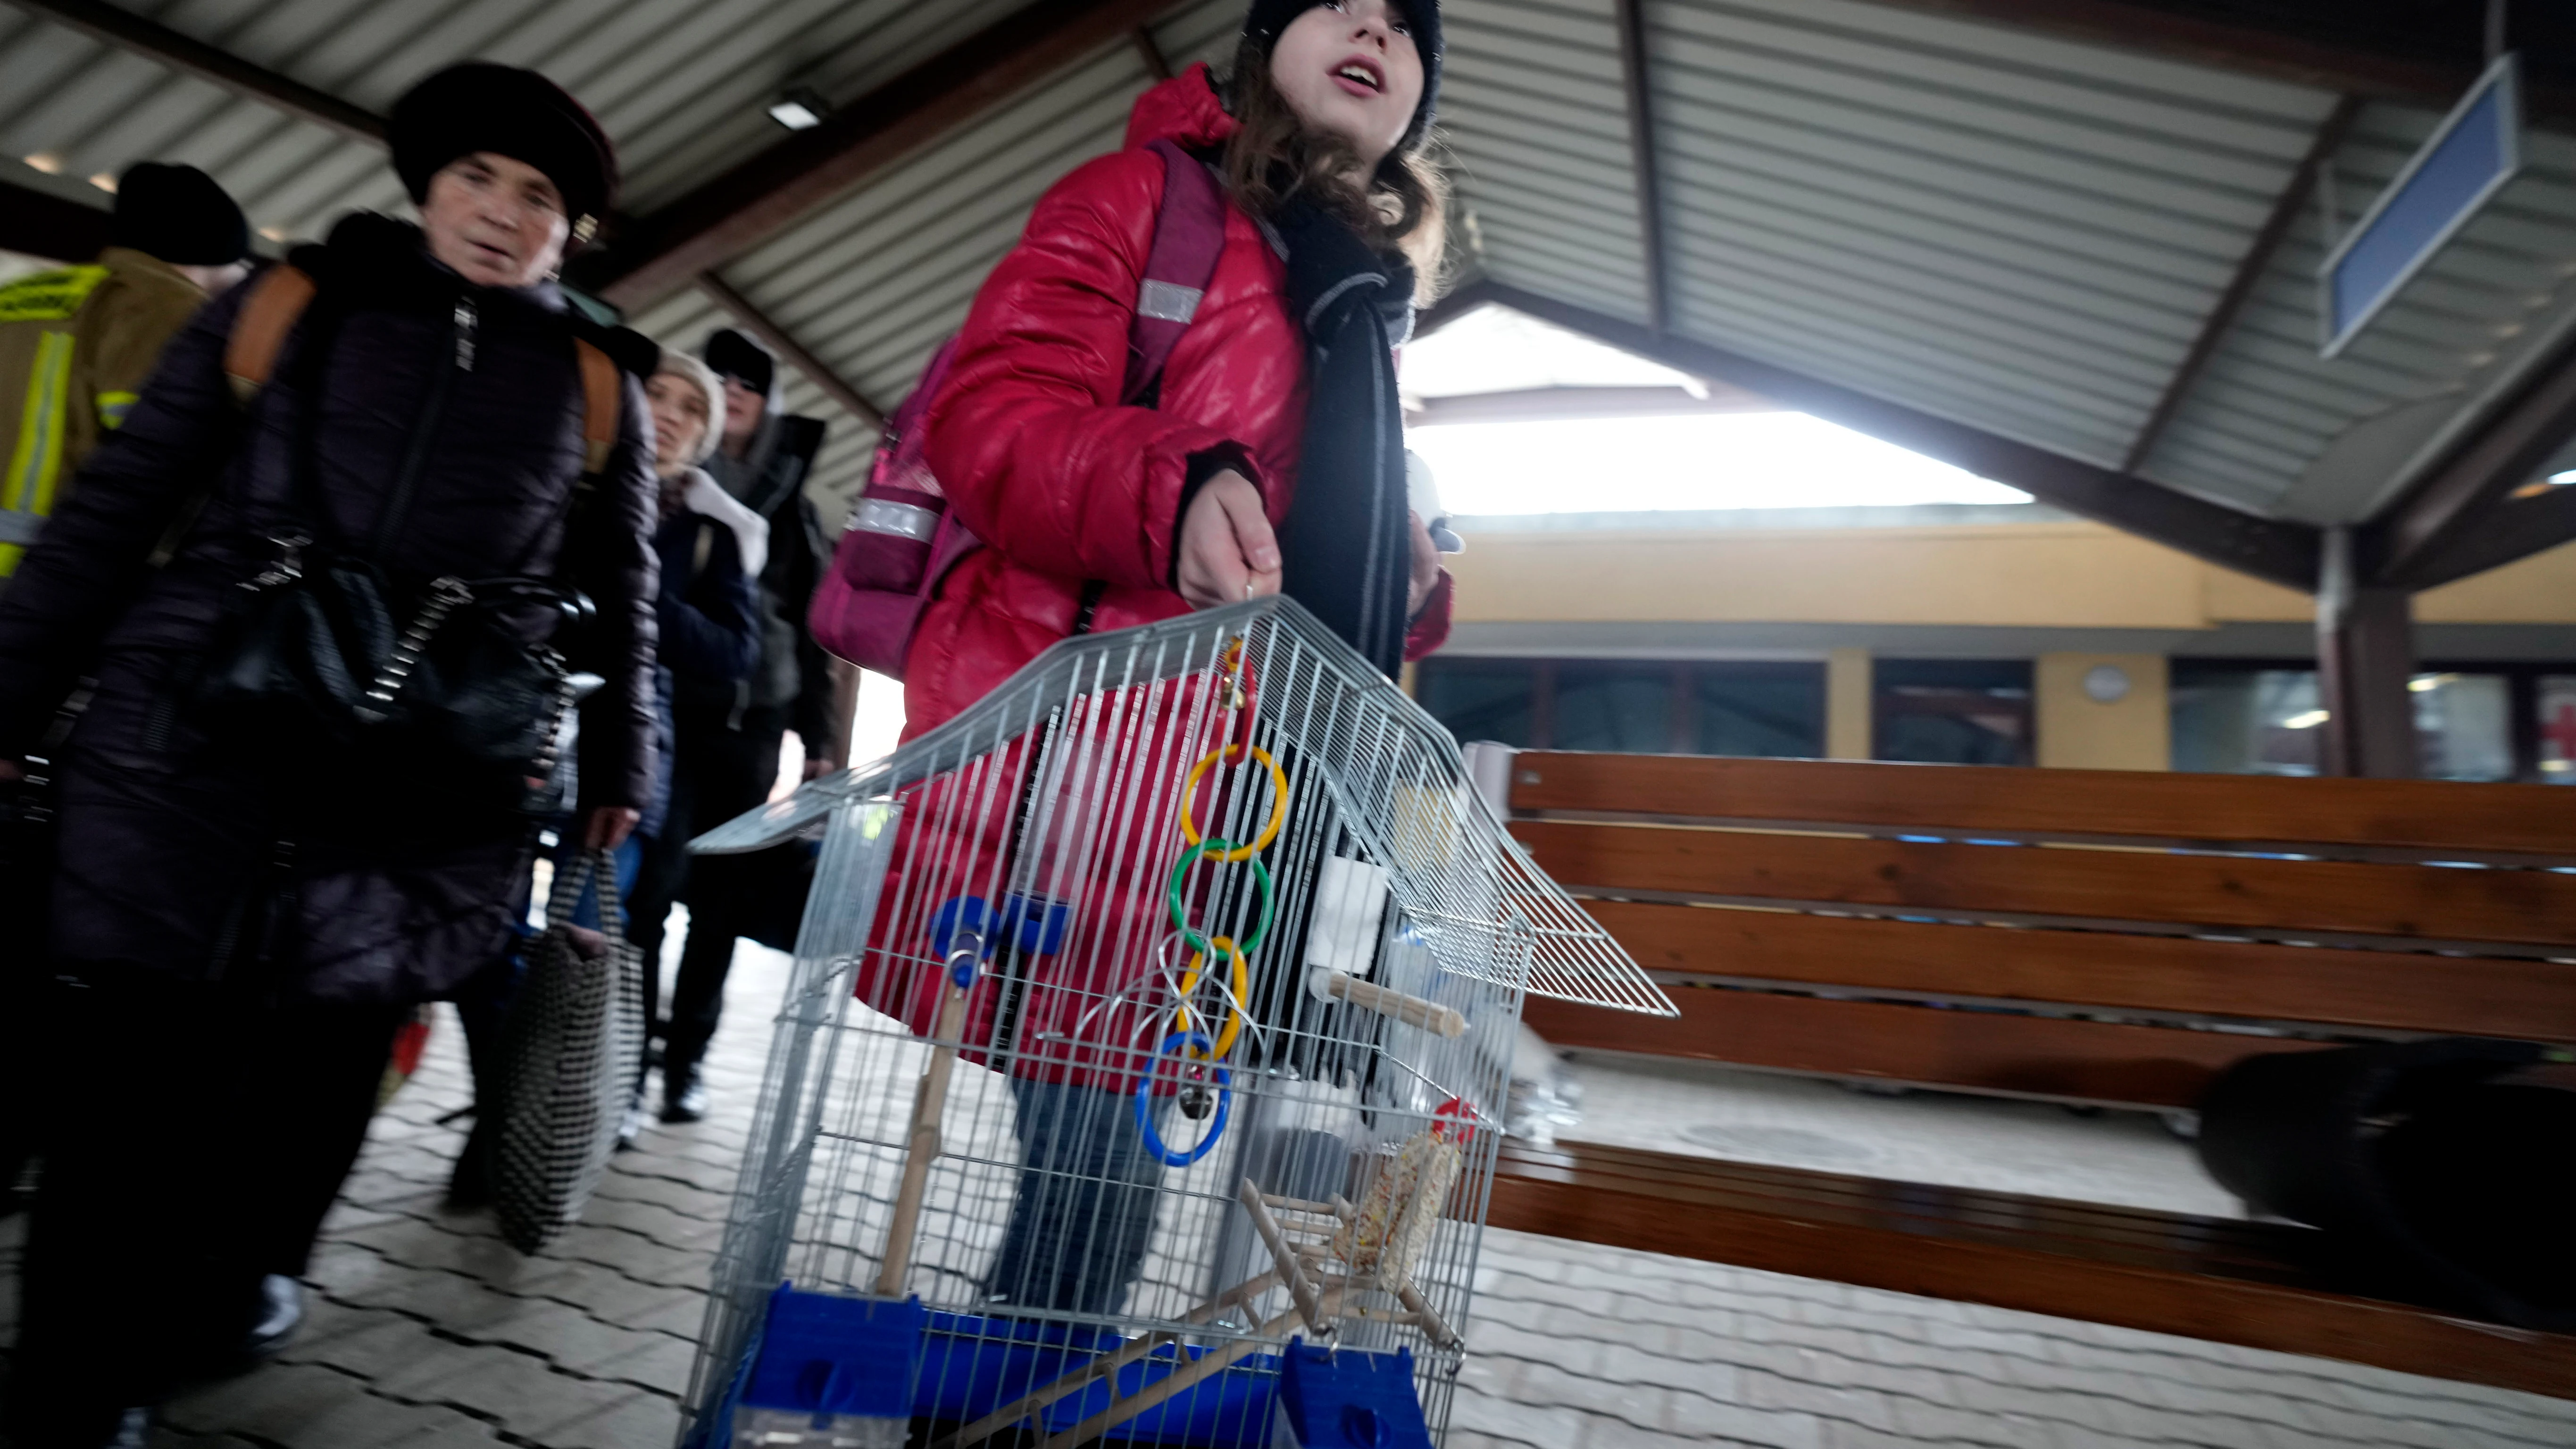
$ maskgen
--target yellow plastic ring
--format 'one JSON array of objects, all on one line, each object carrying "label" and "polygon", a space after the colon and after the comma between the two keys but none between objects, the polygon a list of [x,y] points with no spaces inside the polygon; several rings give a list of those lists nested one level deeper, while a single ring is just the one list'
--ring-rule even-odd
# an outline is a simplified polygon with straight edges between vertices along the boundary
[{"label": "yellow plastic ring", "polygon": [[1227,744],[1203,757],[1192,769],[1186,780],[1180,812],[1180,829],[1185,842],[1194,849],[1202,843],[1202,837],[1192,821],[1194,799],[1200,782],[1210,767],[1227,754],[1248,750],[1269,772],[1274,793],[1270,815],[1261,833],[1252,843],[1205,857],[1224,863],[1240,863],[1250,859],[1275,841],[1283,827],[1288,805],[1288,793],[1283,770],[1269,753],[1257,746]]},{"label": "yellow plastic ring", "polygon": [[[1211,1060],[1222,1060],[1227,1056],[1244,1023],[1242,1004],[1249,996],[1248,963],[1244,952],[1227,936],[1212,937],[1212,944],[1225,950],[1229,956],[1232,997],[1227,1008],[1227,1019],[1216,1036]],[[1196,951],[1184,973],[1178,990],[1183,1002],[1175,1009],[1173,1029],[1179,1032],[1192,1031],[1188,999],[1197,986],[1207,955],[1206,951]]]}]

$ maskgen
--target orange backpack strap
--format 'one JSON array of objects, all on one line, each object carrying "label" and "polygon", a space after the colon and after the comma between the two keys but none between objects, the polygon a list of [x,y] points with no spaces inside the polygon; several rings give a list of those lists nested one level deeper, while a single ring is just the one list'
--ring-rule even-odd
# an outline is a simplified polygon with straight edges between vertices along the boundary
[{"label": "orange backpack strap", "polygon": [[587,340],[575,340],[583,394],[583,433],[585,444],[585,474],[596,475],[604,471],[619,432],[622,397],[622,381],[619,368],[605,352]]},{"label": "orange backpack strap", "polygon": [[224,366],[237,402],[246,405],[270,379],[285,340],[316,293],[313,277],[289,264],[270,268],[252,285],[254,289],[236,317],[225,352]]}]

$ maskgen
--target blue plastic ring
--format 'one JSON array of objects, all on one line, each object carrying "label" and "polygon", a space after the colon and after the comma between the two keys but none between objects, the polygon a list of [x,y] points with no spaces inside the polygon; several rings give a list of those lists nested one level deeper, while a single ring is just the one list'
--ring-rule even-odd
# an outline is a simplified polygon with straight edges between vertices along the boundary
[{"label": "blue plastic ring", "polygon": [[1163,1140],[1154,1126],[1151,1100],[1155,1065],[1177,1048],[1195,1046],[1214,1056],[1214,1044],[1197,1031],[1180,1031],[1166,1037],[1140,1076],[1135,1091],[1135,1116],[1139,1130],[1149,1150],[1167,1166],[1186,1167],[1202,1159],[1221,1137],[1227,1122],[1231,1096],[1230,1073],[1222,1063],[1208,1062],[1216,1077],[1219,1094],[1217,1110],[1204,1138],[1191,1150],[1176,1154]]}]

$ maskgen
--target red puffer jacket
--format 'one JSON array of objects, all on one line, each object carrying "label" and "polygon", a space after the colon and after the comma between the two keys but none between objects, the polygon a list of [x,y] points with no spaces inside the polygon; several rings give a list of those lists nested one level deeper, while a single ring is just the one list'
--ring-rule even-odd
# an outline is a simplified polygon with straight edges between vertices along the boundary
[{"label": "red puffer jacket", "polygon": [[[1104,631],[1177,616],[1190,607],[1170,586],[1181,498],[1193,457],[1219,453],[1260,487],[1274,526],[1289,513],[1306,401],[1303,337],[1282,296],[1283,266],[1255,224],[1230,213],[1225,248],[1195,318],[1166,363],[1157,408],[1118,406],[1133,310],[1160,203],[1164,163],[1141,148],[1165,136],[1193,149],[1218,143],[1233,129],[1201,65],[1145,94],[1134,109],[1126,151],[1081,166],[1039,202],[1022,240],[982,288],[926,427],[926,458],[962,522],[988,544],[950,573],[926,614],[907,661],[908,736],[947,721],[1072,630],[1085,579],[1105,583],[1093,624]],[[1191,764],[1226,737],[1233,718],[1178,702],[1188,689],[1106,694],[1067,718],[1055,762],[1097,758],[1098,774],[1021,808],[1036,818],[1126,822],[1091,839],[1087,865],[1054,887],[1041,840],[1039,889],[1070,908],[1061,948],[1029,964],[1017,1021],[1015,1074],[1124,1090],[1176,1016],[1151,980],[1157,955],[1171,953],[1164,887],[1181,849],[1180,796]],[[857,994],[919,1034],[930,1032],[949,989],[938,967],[941,911],[969,895],[997,906],[1010,879],[1013,826],[1024,747],[1016,744],[969,769],[913,787]],[[971,988],[963,1038],[984,1044],[1009,1031],[1006,984],[988,970]],[[1409,656],[1430,652],[1448,634],[1449,586],[1445,576],[1409,638]],[[1252,960],[1255,982],[1273,965]]]},{"label": "red puffer jacket", "polygon": [[[1165,171],[1144,146],[1166,137],[1191,150],[1217,145],[1235,129],[1201,64],[1142,95],[1132,112],[1124,151],[1080,166],[1039,201],[1022,239],[984,284],[959,340],[948,381],[929,415],[925,454],[960,521],[989,545],[958,564],[926,611],[906,664],[907,738],[952,718],[1072,629],[1085,580],[1105,582],[1093,627],[1129,628],[1189,611],[1171,585],[1183,486],[1194,455],[1220,452],[1260,487],[1274,527],[1290,509],[1306,404],[1303,337],[1283,298],[1283,265],[1249,216],[1229,213],[1225,249],[1193,321],[1166,362],[1158,408],[1118,407],[1136,293],[1149,255]],[[1449,584],[1445,575],[1408,639],[1408,658],[1431,653],[1449,633]]]}]

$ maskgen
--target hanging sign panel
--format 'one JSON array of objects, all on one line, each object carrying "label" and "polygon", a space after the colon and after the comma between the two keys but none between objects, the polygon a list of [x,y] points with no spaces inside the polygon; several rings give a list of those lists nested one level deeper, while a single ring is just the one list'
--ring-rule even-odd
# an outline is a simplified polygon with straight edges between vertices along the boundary
[{"label": "hanging sign panel", "polygon": [[2335,357],[2520,168],[2522,114],[2517,56],[2505,55],[2492,65],[2358,222],[2332,249],[2320,271],[2323,357]]}]

